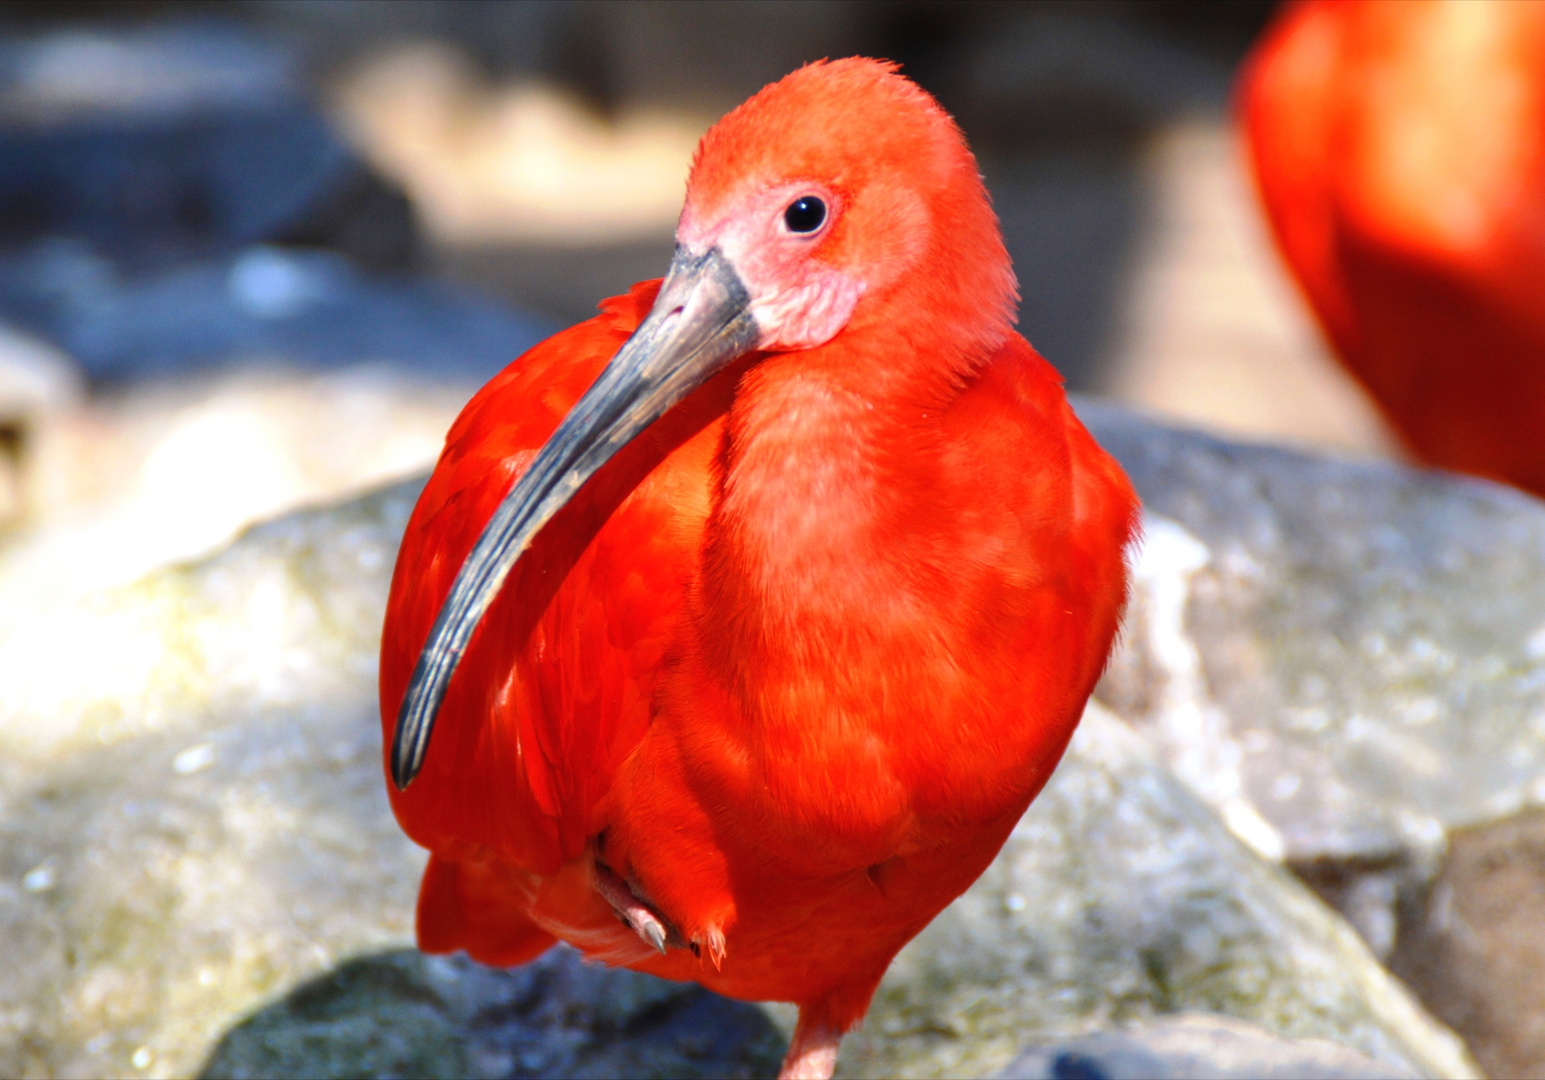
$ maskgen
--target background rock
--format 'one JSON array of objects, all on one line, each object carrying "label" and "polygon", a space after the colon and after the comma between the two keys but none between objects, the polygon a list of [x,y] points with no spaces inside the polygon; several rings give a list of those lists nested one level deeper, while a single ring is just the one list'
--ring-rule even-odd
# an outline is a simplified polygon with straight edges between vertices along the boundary
[{"label": "background rock", "polygon": [[[1405,454],[1381,413],[1330,354],[1269,238],[1238,135],[1221,115],[1202,113],[1171,121],[1142,143],[1143,201],[1137,220],[1136,257],[1132,260],[1104,360],[1099,394],[1166,418],[1166,422],[1201,428],[1225,438],[1263,441],[1397,459]],[[1060,342],[1039,332],[1041,325],[1068,327],[1065,314],[1058,310],[1032,323],[1031,339],[1062,365]],[[1057,254],[1060,263],[1078,265],[1093,238],[1107,235],[1080,222],[1077,248]],[[1026,283],[1027,298],[1033,305],[1046,283],[1031,277]],[[1034,266],[1015,251],[1016,266]]]},{"label": "background rock", "polygon": [[1200,1014],[1181,1015],[1034,1048],[1024,1052],[998,1076],[1004,1080],[1063,1080],[1098,1077],[1108,1080],[1370,1080],[1402,1078],[1413,1075],[1335,1044],[1309,1039],[1287,1040],[1256,1026]]},{"label": "background rock", "polygon": [[0,918],[9,974],[0,986],[0,1072],[9,1075],[190,1075],[230,1024],[257,1004],[355,955],[404,946],[411,933],[412,905],[424,857],[398,831],[384,803],[374,702],[375,664],[387,579],[416,489],[409,485],[330,511],[301,515],[266,525],[206,565],[163,572],[127,589],[59,606],[0,638],[6,694],[0,711]]},{"label": "background rock", "polygon": [[844,1076],[982,1076],[999,1071],[1029,1039],[1074,1035],[1172,1012],[1197,1011],[1237,1017],[1286,1037],[1326,1039],[1357,1049],[1399,1070],[1440,1077],[1474,1072],[1458,1040],[1428,1019],[1403,987],[1383,970],[1352,931],[1289,875],[1248,850],[1149,754],[1144,740],[1096,705],[1088,710],[1063,763],[987,872],[898,955],[878,992],[864,1027],[844,1042],[840,1069]]},{"label": "background rock", "polygon": [[681,209],[685,178],[696,144],[715,116],[643,109],[605,117],[582,101],[532,79],[500,87],[487,86],[467,56],[446,47],[422,45],[374,58],[340,82],[335,107],[343,127],[383,173],[412,192],[414,203],[430,235],[440,242],[482,245],[523,241],[611,244],[632,239],[669,237]]},{"label": "background rock", "polygon": [[1380,955],[1394,943],[1397,897],[1432,877],[1441,861],[1446,830],[1501,819],[1545,797],[1545,506],[1501,486],[1384,464],[1302,456],[1288,451],[1226,443],[1137,421],[1130,414],[1091,405],[1082,409],[1094,434],[1122,461],[1146,503],[1147,541],[1139,558],[1124,641],[1096,695],[1145,734],[1177,774],[1260,852],[1290,861],[1345,911]]},{"label": "background rock", "polygon": [[22,459],[30,489],[29,515],[0,546],[0,627],[10,626],[59,601],[132,581],[160,565],[203,556],[225,544],[251,521],[350,493],[422,470],[437,457],[447,428],[472,390],[468,383],[428,381],[385,365],[362,364],[332,372],[261,370],[146,385],[120,397],[99,397],[70,411],[45,416],[29,429]]}]

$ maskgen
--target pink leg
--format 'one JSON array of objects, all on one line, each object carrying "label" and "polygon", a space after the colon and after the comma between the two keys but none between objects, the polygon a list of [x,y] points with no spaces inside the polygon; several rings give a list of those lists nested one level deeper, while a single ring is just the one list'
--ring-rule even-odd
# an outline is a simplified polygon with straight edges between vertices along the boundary
[{"label": "pink leg", "polygon": [[610,905],[621,919],[637,933],[639,937],[664,956],[668,941],[675,936],[655,912],[636,896],[623,879],[609,868],[597,861],[595,868],[597,890]]},{"label": "pink leg", "polygon": [[830,1080],[834,1071],[842,1034],[825,1021],[807,1021],[807,1011],[802,1008],[790,1046],[779,1073],[779,1080]]}]

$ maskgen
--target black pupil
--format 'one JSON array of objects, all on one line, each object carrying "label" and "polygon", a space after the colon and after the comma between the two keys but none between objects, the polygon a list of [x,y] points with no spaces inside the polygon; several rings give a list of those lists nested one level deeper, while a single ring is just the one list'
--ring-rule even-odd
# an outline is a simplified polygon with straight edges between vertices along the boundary
[{"label": "black pupil", "polygon": [[786,226],[792,233],[809,233],[819,228],[825,220],[826,208],[822,200],[813,196],[806,196],[800,198],[787,207],[784,217]]}]

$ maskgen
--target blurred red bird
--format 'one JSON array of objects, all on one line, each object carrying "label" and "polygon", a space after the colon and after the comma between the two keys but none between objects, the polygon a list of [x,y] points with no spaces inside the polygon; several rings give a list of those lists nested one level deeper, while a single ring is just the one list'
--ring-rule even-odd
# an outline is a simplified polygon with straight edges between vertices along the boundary
[{"label": "blurred red bird", "polygon": [[801,1015],[783,1074],[825,1077],[894,954],[984,870],[1060,758],[1107,656],[1126,594],[1125,552],[1137,509],[1127,478],[1073,416],[1056,373],[1012,328],[1018,290],[989,200],[961,132],[929,96],[881,62],[853,59],[811,65],[766,88],[711,129],[696,152],[669,275],[602,304],[603,314],[532,348],[478,393],[456,422],[406,532],[393,579],[381,657],[381,702],[393,807],[407,834],[431,851],[417,909],[420,947],[513,966],[564,939],[591,956],[740,998],[797,1002]]},{"label": "blurred red bird", "polygon": [[1503,480],[1545,495],[1545,3],[1522,0],[1337,0],[1296,4],[1272,28],[1246,65],[1240,87],[1240,113],[1258,185],[1278,244],[1342,363],[1361,381],[1417,455],[1434,464]]}]

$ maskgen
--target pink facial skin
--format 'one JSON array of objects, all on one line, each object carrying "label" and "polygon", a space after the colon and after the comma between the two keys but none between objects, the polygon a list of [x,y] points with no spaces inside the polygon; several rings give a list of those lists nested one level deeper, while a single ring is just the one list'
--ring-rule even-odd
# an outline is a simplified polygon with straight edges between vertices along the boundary
[{"label": "pink facial skin", "polygon": [[[690,203],[685,207],[677,232],[677,242],[692,252],[704,252],[715,245],[735,268],[752,299],[750,310],[761,332],[757,349],[779,351],[813,348],[831,340],[848,324],[867,282],[831,267],[815,256],[821,240],[828,235],[845,208],[840,197],[821,184],[792,181],[731,202],[725,214],[706,222]],[[784,223],[784,212],[791,203],[803,196],[819,197],[827,207],[825,222],[811,233],[793,233]]]}]

